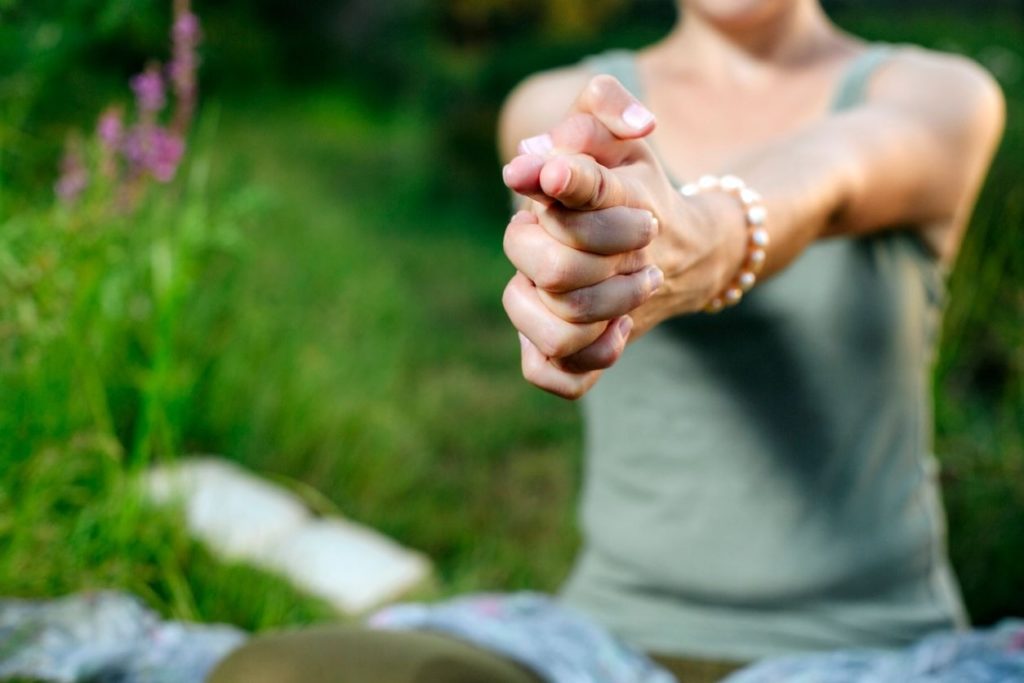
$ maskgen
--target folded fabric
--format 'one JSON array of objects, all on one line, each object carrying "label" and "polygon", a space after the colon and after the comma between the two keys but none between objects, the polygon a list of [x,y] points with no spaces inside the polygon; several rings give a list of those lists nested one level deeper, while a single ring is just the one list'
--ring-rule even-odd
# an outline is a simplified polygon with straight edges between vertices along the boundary
[{"label": "folded fabric", "polygon": [[[593,621],[550,598],[533,592],[502,595],[488,594],[464,597],[433,605],[408,604],[387,608],[370,617],[370,627],[389,629],[418,629],[444,632],[517,661],[551,683],[663,683],[676,680],[647,657],[626,645]],[[935,634],[904,650],[846,650],[823,653],[801,654],[764,660],[729,676],[723,683],[1024,683],[1024,620],[1008,620],[991,629]]]},{"label": "folded fabric", "polygon": [[[101,592],[48,601],[0,600],[0,679],[18,676],[60,683],[201,683],[220,659],[245,641],[246,635],[233,627],[164,622],[137,599],[123,593]],[[673,683],[673,676],[581,614],[544,595],[532,593],[474,595],[432,605],[407,604],[386,608],[372,617],[369,624],[374,628],[435,630],[449,634],[520,662],[551,683]],[[902,651],[854,650],[788,656],[764,660],[730,676],[724,683],[1024,683],[1024,620],[1008,620],[990,629],[935,634]]]},{"label": "folded fabric", "polygon": [[1024,682],[1024,620],[1007,620],[990,629],[935,634],[904,650],[890,651],[854,650],[780,657],[763,661],[734,674],[727,679],[727,683],[1007,683]]},{"label": "folded fabric", "polygon": [[21,677],[64,683],[87,680],[93,683],[201,683],[216,663],[246,639],[245,633],[231,627],[198,625],[163,621],[133,596],[114,592],[98,592],[48,601],[0,600],[0,678]]},{"label": "folded fabric", "polygon": [[550,683],[675,683],[675,678],[641,653],[631,648],[591,620],[545,595],[525,592],[510,594],[483,594],[459,598],[433,605],[411,604],[397,605],[377,612],[368,622],[372,628],[440,631],[510,658],[535,672]]}]

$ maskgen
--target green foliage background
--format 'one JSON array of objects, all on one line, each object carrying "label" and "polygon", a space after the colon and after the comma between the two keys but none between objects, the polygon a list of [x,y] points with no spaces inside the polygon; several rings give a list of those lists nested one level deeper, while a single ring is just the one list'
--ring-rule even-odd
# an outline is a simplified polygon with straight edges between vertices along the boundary
[{"label": "green foliage background", "polygon": [[[322,509],[337,509],[430,554],[439,578],[426,597],[479,589],[556,588],[576,549],[573,508],[579,465],[579,425],[575,408],[531,389],[519,378],[517,346],[497,302],[509,271],[499,248],[507,205],[493,145],[494,119],[503,96],[522,76],[612,46],[639,46],[663,34],[675,15],[667,1],[493,0],[197,3],[204,26],[201,117],[181,176],[128,222],[55,208],[51,198],[57,160],[69,128],[90,129],[105,103],[129,100],[125,80],[153,57],[164,58],[169,8],[156,0],[0,0],[0,384],[0,595],[48,596],[95,587],[127,587],[167,614],[260,628],[329,618],[328,608],[249,568],[219,564],[185,536],[174,513],[149,510],[136,499],[131,484],[140,467],[187,452],[219,452],[281,480]],[[936,378],[937,452],[943,462],[952,554],[976,621],[1024,612],[1024,305],[1024,73],[1024,20],[1014,5],[897,7],[847,3],[833,6],[838,23],[870,39],[913,42],[970,55],[989,66],[1005,86],[1009,127],[955,271]],[[170,289],[159,287],[159,263],[171,263]]]}]

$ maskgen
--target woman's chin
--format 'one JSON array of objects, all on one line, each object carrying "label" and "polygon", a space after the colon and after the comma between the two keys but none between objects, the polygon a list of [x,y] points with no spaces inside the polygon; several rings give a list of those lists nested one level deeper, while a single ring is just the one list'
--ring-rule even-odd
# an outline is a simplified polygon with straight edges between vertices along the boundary
[{"label": "woman's chin", "polygon": [[695,12],[707,21],[726,29],[739,30],[754,28],[792,11],[799,4],[799,0],[683,0],[684,12]]}]

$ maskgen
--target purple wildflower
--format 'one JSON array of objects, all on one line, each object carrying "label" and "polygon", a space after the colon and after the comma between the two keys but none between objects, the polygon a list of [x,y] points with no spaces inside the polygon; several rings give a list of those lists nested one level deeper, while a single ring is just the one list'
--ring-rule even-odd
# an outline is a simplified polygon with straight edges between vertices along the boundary
[{"label": "purple wildflower", "polygon": [[146,113],[157,113],[165,106],[166,102],[164,83],[158,67],[150,66],[142,73],[137,75],[131,79],[131,86],[135,94],[137,105],[140,111]]},{"label": "purple wildflower", "polygon": [[101,114],[97,124],[97,133],[100,140],[106,150],[111,152],[118,149],[123,138],[124,132],[124,128],[121,110],[116,107],[110,107]]},{"label": "purple wildflower", "polygon": [[139,175],[145,170],[148,153],[151,126],[139,124],[131,128],[126,135],[122,148],[122,153],[127,161],[132,175]]},{"label": "purple wildflower", "polygon": [[177,99],[177,105],[172,128],[181,133],[186,129],[195,109],[196,99],[196,73],[199,61],[196,49],[201,37],[200,24],[198,18],[190,10],[188,0],[177,0],[174,7],[175,17],[171,32],[172,46],[172,58],[167,68],[167,74]]},{"label": "purple wildflower", "polygon": [[166,183],[173,179],[184,152],[184,141],[180,136],[160,126],[140,124],[130,130],[125,140],[123,151],[133,173],[137,175],[148,172],[157,181]]},{"label": "purple wildflower", "polygon": [[194,46],[198,43],[200,35],[200,26],[199,21],[196,15],[186,10],[181,15],[176,18],[172,28],[172,37],[176,45],[183,45]]},{"label": "purple wildflower", "polygon": [[173,179],[184,152],[184,143],[181,137],[162,128],[158,128],[154,137],[153,153],[150,162],[149,169],[156,180],[166,183]]},{"label": "purple wildflower", "polygon": [[84,163],[80,140],[71,139],[68,143],[60,165],[61,174],[54,186],[55,192],[59,200],[66,204],[71,204],[75,202],[88,185],[88,172]]}]

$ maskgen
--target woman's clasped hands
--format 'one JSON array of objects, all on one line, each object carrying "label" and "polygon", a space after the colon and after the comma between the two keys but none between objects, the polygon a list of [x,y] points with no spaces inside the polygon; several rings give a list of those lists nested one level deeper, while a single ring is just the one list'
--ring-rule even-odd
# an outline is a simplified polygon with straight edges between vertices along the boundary
[{"label": "woman's clasped hands", "polygon": [[735,251],[737,263],[743,250],[712,228],[699,201],[685,199],[676,191],[645,139],[655,129],[655,118],[614,77],[597,75],[580,94],[567,116],[547,133],[522,141],[517,155],[502,170],[506,186],[527,200],[505,229],[504,251],[517,270],[504,291],[503,304],[522,341],[522,373],[531,384],[571,400],[582,396],[621,355],[629,339],[670,316],[699,310],[729,275],[720,262],[724,252]]}]

